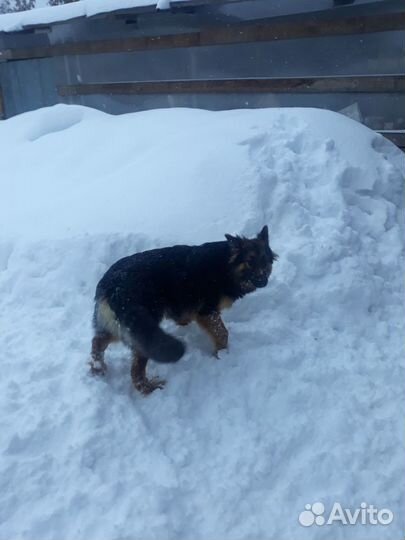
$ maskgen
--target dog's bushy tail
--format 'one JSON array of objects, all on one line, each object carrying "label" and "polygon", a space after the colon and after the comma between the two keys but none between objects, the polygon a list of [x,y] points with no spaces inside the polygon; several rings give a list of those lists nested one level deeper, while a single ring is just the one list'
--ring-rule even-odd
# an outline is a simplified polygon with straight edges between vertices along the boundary
[{"label": "dog's bushy tail", "polygon": [[138,307],[131,310],[131,313],[126,313],[123,317],[123,322],[130,333],[130,338],[145,356],[161,363],[173,363],[179,361],[185,352],[185,345],[178,339],[170,335],[160,328],[159,323],[143,308]]},{"label": "dog's bushy tail", "polygon": [[96,332],[109,334],[113,337],[124,342],[130,347],[140,352],[146,357],[161,363],[173,363],[178,361],[183,355],[185,351],[185,345],[178,339],[168,334],[160,328],[158,319],[146,308],[142,306],[132,305],[119,298],[119,302],[113,298],[109,299],[103,298],[96,298],[96,302],[93,323]]},{"label": "dog's bushy tail", "polygon": [[151,358],[156,361],[162,363],[173,363],[179,361],[185,352],[185,345],[178,339],[165,332],[158,326],[152,332],[147,334],[145,333],[141,334],[138,332],[136,339],[141,349],[147,357]]}]

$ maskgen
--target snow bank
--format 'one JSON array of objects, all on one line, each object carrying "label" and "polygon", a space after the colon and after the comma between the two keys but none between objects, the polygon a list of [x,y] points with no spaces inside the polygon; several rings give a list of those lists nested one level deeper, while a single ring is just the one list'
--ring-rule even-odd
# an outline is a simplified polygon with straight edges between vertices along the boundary
[{"label": "snow bank", "polygon": [[[0,15],[0,32],[9,32],[21,30],[26,26],[42,24],[51,24],[56,22],[60,22],[80,17],[90,17],[102,13],[112,12],[117,10],[144,7],[149,7],[159,9],[170,9],[170,0],[80,0],[67,4],[49,7],[40,7],[26,11],[14,12]],[[188,0],[182,0],[183,3]]]},{"label": "snow bank", "polygon": [[26,26],[44,24],[51,24],[56,22],[63,21],[85,16],[86,15],[85,4],[82,0],[68,4],[50,7],[43,7],[25,11],[7,13],[0,15],[0,32],[13,32],[21,30]]},{"label": "snow bank", "polygon": [[[2,376],[0,380],[0,539],[163,539],[196,540],[265,538],[281,540],[318,538],[396,540],[404,531],[404,397],[403,184],[404,156],[389,142],[360,124],[332,112],[310,109],[279,109],[215,112],[175,109],[114,116],[77,106],[58,106],[24,114],[0,123],[0,312]],[[173,243],[196,243],[223,238],[224,232],[255,233],[268,222],[272,247],[280,255],[268,288],[240,300],[224,317],[230,332],[230,349],[217,361],[210,356],[210,344],[196,327],[170,329],[189,344],[186,356],[175,366],[151,365],[151,371],[167,378],[166,389],[145,399],[131,389],[128,351],[118,346],[107,353],[109,371],[105,380],[89,377],[86,364],[91,336],[92,298],[97,281],[112,262],[127,253]],[[307,504],[317,501],[357,508],[362,501],[393,510],[395,518],[390,526],[300,527],[297,517]]]}]

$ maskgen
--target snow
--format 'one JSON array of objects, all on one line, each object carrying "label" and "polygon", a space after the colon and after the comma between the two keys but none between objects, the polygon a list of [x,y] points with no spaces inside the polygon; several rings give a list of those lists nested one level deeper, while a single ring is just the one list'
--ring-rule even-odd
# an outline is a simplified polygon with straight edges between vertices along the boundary
[{"label": "snow", "polygon": [[[79,17],[90,17],[99,14],[125,9],[148,7],[159,9],[170,9],[170,0],[79,0],[71,3],[55,6],[44,6],[26,11],[8,13],[0,15],[0,32],[11,32],[21,30],[26,26],[42,24],[50,24],[65,21]],[[183,2],[188,0],[181,0]]]},{"label": "snow", "polygon": [[0,32],[13,32],[21,30],[26,26],[44,24],[50,24],[61,21],[65,21],[74,18],[86,16],[86,4],[81,0],[81,1],[50,7],[43,7],[25,11],[8,13],[0,15]]},{"label": "snow", "polygon": [[[2,375],[0,379],[0,539],[127,539],[230,540],[261,538],[284,540],[298,539],[397,540],[404,531],[404,393],[403,186],[404,156],[386,139],[343,115],[316,109],[271,109],[216,112],[182,109],[161,110],[114,116],[83,107],[59,105],[18,116],[0,123],[0,329]],[[256,234],[268,222],[272,248],[280,255],[267,288],[244,298],[223,315],[230,332],[230,350],[214,360],[207,338],[194,326],[179,328],[169,323],[169,330],[187,343],[187,354],[177,365],[150,365],[149,371],[167,378],[167,387],[145,398],[131,388],[129,351],[118,345],[106,353],[109,370],[105,379],[90,377],[87,364],[91,337],[92,299],[97,282],[112,262],[129,253],[175,243],[199,243],[223,238],[224,233]],[[363,501],[395,512],[391,525],[300,527],[298,517],[307,502],[358,508]]]}]

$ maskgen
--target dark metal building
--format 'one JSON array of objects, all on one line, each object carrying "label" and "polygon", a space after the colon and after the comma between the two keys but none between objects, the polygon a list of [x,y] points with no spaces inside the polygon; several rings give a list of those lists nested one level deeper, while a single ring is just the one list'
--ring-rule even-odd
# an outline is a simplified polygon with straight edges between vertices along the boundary
[{"label": "dark metal building", "polygon": [[115,114],[162,107],[193,107],[213,109],[256,107],[311,106],[341,111],[374,129],[385,132],[400,145],[405,131],[405,6],[402,0],[173,0],[169,10],[157,11],[155,6],[116,11],[41,24],[25,24],[20,31],[3,32],[0,18],[0,86],[2,95],[0,112],[5,117],[60,102],[83,104]]}]

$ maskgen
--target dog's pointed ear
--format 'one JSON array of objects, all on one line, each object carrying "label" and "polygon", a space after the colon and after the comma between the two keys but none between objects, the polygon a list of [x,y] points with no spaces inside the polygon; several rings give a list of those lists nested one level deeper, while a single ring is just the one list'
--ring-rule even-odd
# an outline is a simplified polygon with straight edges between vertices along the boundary
[{"label": "dog's pointed ear", "polygon": [[229,234],[225,234],[225,237],[230,247],[232,252],[235,253],[239,252],[242,246],[242,240],[241,238],[237,236],[233,236]]},{"label": "dog's pointed ear", "polygon": [[257,238],[267,244],[269,243],[269,236],[268,227],[269,226],[265,225],[257,236]]}]

